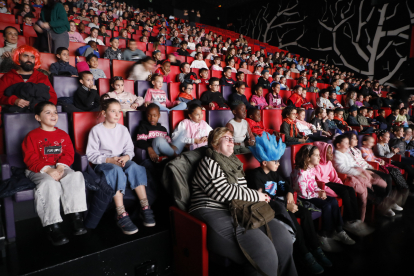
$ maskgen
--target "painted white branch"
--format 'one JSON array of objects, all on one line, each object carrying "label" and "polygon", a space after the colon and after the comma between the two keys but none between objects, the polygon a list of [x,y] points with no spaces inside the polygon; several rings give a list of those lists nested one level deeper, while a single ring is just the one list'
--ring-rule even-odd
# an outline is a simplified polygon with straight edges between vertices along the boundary
[{"label": "painted white branch", "polygon": [[306,16],[301,20],[293,21],[289,21],[282,23],[276,25],[271,27],[270,29],[272,29],[281,27],[285,25],[298,23],[304,21],[304,20],[306,17]]},{"label": "painted white branch", "polygon": [[[354,42],[354,38],[352,28],[349,22],[347,22],[349,28],[351,33],[351,42],[360,56],[364,59],[365,62],[368,62],[369,58],[362,49],[359,45],[358,43]],[[344,30],[345,32],[345,27]]]},{"label": "painted white branch", "polygon": [[404,56],[406,57],[400,59],[397,64],[391,72],[389,72],[389,74],[383,78],[379,80],[379,83],[383,83],[389,80],[395,73],[396,72],[397,72],[403,63],[407,60],[407,56]]},{"label": "painted white branch", "polygon": [[394,46],[398,46],[406,43],[407,42],[403,42],[399,43],[393,43]]},{"label": "painted white branch", "polygon": [[353,0],[350,1],[352,2],[348,3],[348,5],[349,3],[348,8],[345,12],[346,15],[347,11],[348,13],[352,5],[353,1]]},{"label": "painted white branch", "polygon": [[398,36],[405,39],[409,39],[409,35],[400,33]]},{"label": "painted white branch", "polygon": [[400,28],[393,30],[387,32],[386,35],[389,36],[395,36],[400,34],[400,33],[405,31],[409,29],[410,27],[410,25],[405,25],[407,26],[404,26]]},{"label": "painted white branch", "polygon": [[371,40],[371,39],[368,33],[367,29],[365,29],[365,32],[368,40],[368,44],[370,44]]},{"label": "painted white branch", "polygon": [[331,51],[332,49],[332,47],[327,47],[325,48],[311,48],[312,50],[325,51]]},{"label": "painted white branch", "polygon": [[388,46],[384,47],[383,51],[378,55],[377,54],[376,60],[380,59],[384,54],[387,49],[392,45],[393,41],[391,41],[386,45]]},{"label": "painted white branch", "polygon": [[397,3],[394,9],[394,13],[391,15],[387,17],[386,16],[386,20],[388,20],[392,18],[396,15],[396,11],[399,4],[400,3]]},{"label": "painted white branch", "polygon": [[413,23],[414,25],[414,14],[411,10],[408,4],[408,1],[406,1],[407,9],[409,13],[412,25]]},{"label": "painted white branch", "polygon": [[398,57],[402,58],[402,55],[400,54],[399,53],[396,48],[395,51]]}]

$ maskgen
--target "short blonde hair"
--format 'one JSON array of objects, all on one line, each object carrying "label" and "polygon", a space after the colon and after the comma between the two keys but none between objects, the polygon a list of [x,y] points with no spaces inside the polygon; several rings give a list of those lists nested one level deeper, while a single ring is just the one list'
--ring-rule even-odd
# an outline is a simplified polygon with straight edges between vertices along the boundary
[{"label": "short blonde hair", "polygon": [[214,148],[219,144],[219,140],[227,133],[230,132],[233,136],[233,133],[229,128],[225,127],[220,127],[216,128],[212,131],[210,133],[208,137],[208,143],[209,147]]}]

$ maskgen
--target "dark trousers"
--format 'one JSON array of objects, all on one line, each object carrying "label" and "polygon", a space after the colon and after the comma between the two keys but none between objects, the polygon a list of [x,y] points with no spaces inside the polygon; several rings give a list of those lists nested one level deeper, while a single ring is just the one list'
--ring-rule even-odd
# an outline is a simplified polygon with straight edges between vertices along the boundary
[{"label": "dark trousers", "polygon": [[377,185],[372,185],[375,195],[381,198],[385,198],[385,197],[389,196],[392,190],[392,178],[390,175],[380,171],[368,169],[371,171],[375,173],[381,177],[387,184],[387,188],[383,188]]},{"label": "dark trousers", "polygon": [[[311,212],[305,208],[298,206],[298,211],[295,213],[288,212],[291,218],[295,225],[296,229],[296,240],[294,244],[294,253],[302,256],[306,254],[310,251],[312,251],[316,249],[320,246],[319,242],[311,214]],[[297,223],[297,218],[300,218],[302,224]]]},{"label": "dark trousers", "polygon": [[374,132],[374,131],[373,127],[363,127],[365,128],[361,131],[358,132],[361,134],[369,134]]},{"label": "dark trousers", "polygon": [[327,186],[333,190],[342,200],[342,204],[344,208],[343,219],[345,221],[354,221],[360,218],[355,190],[353,188],[342,184],[330,182],[325,184]]},{"label": "dark trousers", "polygon": [[331,138],[325,136],[317,135],[311,134],[313,135],[308,135],[308,137],[311,142],[316,141],[320,141],[325,142],[331,140]]},{"label": "dark trousers", "polygon": [[[401,161],[403,162],[392,161],[391,164],[396,166],[401,169],[403,169],[407,172],[408,176],[407,183],[409,186],[414,186],[413,184],[414,176],[414,169],[411,164],[407,162],[404,160]],[[410,159],[409,157],[408,159]]]},{"label": "dark trousers", "polygon": [[413,157],[409,157],[401,156],[401,162],[411,165],[414,165],[414,159]]},{"label": "dark trousers", "polygon": [[337,200],[333,197],[326,196],[328,197],[324,200],[319,198],[305,199],[309,201],[322,210],[322,230],[327,234],[332,233],[334,229],[338,232],[342,231],[342,227],[343,223],[341,214],[340,209],[338,206]]},{"label": "dark trousers", "polygon": [[[272,235],[273,243],[266,234],[264,227],[257,229],[251,229],[244,233],[245,229],[239,226],[237,230],[237,235],[240,243],[243,248],[266,275],[272,276],[280,275],[293,276],[297,275],[295,264],[292,255],[293,250],[291,234],[287,230],[283,224],[275,219],[268,223]],[[206,208],[200,208],[190,213],[195,217],[206,223],[208,228],[207,233],[207,242],[209,250],[221,256],[226,257],[239,264],[247,266],[244,271],[244,275],[259,275],[248,262],[239,247],[234,233],[233,220],[228,210],[218,210]]]}]

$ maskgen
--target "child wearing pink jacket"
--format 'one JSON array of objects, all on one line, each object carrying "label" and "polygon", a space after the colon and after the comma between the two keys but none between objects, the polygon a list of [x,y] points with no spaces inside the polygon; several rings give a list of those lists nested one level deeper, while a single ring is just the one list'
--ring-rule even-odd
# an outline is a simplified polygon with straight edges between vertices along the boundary
[{"label": "child wearing pink jacket", "polygon": [[343,184],[331,162],[333,159],[333,146],[324,142],[314,142],[314,146],[318,147],[320,154],[320,160],[319,165],[315,166],[316,174],[315,173],[316,180],[325,183],[325,190],[327,194],[332,197],[338,197],[342,199],[342,204],[344,208],[343,217],[343,228],[347,231],[360,236],[364,236],[373,232],[372,228],[368,227],[365,223],[360,220],[360,210],[358,207],[357,199],[354,188]]},{"label": "child wearing pink jacket", "polygon": [[168,111],[169,112],[172,110],[185,110],[187,107],[186,103],[178,101],[171,102],[168,99],[166,92],[161,89],[163,84],[163,76],[159,74],[154,74],[151,79],[154,87],[147,90],[144,98],[145,104],[144,104],[146,108],[150,103],[154,103],[160,107],[160,110]]},{"label": "child wearing pink jacket", "polygon": [[263,96],[263,87],[259,86],[256,86],[255,91],[255,95],[252,96],[250,100],[251,105],[253,102],[258,109],[268,109],[268,104]]}]

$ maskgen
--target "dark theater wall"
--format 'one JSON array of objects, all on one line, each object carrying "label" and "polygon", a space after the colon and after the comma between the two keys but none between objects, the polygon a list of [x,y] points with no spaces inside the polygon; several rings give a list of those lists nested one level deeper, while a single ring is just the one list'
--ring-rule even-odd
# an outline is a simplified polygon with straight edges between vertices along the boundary
[{"label": "dark theater wall", "polygon": [[414,87],[413,73],[414,63],[410,56],[412,28],[414,24],[414,1],[388,1],[388,3],[373,6],[370,0],[361,1],[353,0],[290,0],[268,1],[256,0],[241,6],[232,8],[229,12],[229,22],[234,22],[237,31],[251,37],[289,51],[326,62],[330,64],[335,64],[347,71],[351,70],[384,83],[400,80],[410,86]]}]

